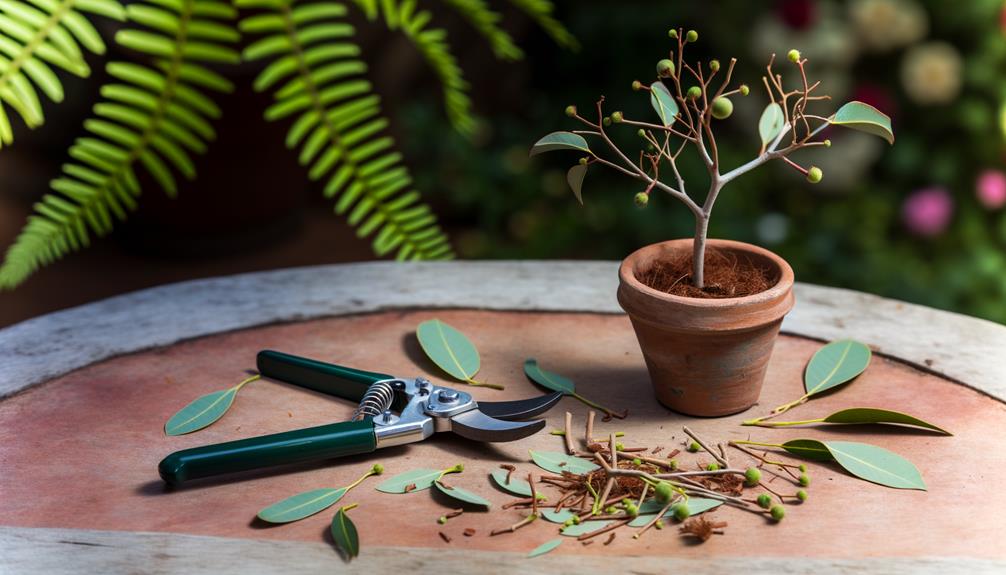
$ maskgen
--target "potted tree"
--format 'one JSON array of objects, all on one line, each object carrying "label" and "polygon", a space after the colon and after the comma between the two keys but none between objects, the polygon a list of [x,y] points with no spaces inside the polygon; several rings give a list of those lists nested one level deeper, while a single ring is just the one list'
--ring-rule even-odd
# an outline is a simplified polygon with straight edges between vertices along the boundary
[{"label": "potted tree", "polygon": [[[832,145],[819,134],[832,124],[860,130],[894,141],[890,118],[865,103],[850,101],[828,117],[810,112],[809,107],[830,97],[817,94],[820,83],[807,80],[806,61],[796,49],[786,55],[798,78],[788,90],[774,69],[775,55],[770,58],[763,81],[769,101],[759,120],[760,149],[756,158],[726,171],[722,169],[714,129],[718,121],[727,119],[734,112],[731,97],[749,95],[747,84],[732,85],[735,58],[722,67],[719,61],[687,63],[682,56],[687,44],[698,41],[698,32],[671,28],[668,35],[677,42],[667,58],[656,62],[656,80],[649,84],[633,81],[632,88],[649,96],[657,121],[633,121],[618,110],[606,115],[602,96],[596,104],[596,120],[569,105],[565,114],[585,125],[584,129],[550,133],[532,146],[531,155],[554,150],[573,150],[584,154],[567,174],[568,183],[581,204],[581,185],[590,165],[604,165],[640,182],[634,202],[645,207],[654,191],[660,191],[683,203],[695,218],[695,236],[646,246],[629,255],[620,265],[618,299],[632,321],[658,400],[673,410],[692,415],[719,416],[746,410],[757,401],[771,352],[783,317],[793,307],[793,271],[786,261],[766,249],[741,242],[707,238],[708,223],[717,198],[725,185],[771,160],[781,160],[815,184],[824,177],[820,167],[805,168],[788,157],[797,150]],[[689,194],[677,164],[685,149],[695,150],[708,170],[709,186],[702,201]],[[635,129],[644,147],[638,154],[623,151],[609,138],[608,129],[617,126]],[[601,144],[595,149],[588,144],[588,139]]]}]

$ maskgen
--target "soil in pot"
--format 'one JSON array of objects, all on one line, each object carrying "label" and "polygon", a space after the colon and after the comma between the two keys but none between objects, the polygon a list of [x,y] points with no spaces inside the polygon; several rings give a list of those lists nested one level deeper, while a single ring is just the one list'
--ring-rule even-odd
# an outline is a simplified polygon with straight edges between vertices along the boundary
[{"label": "soil in pot", "polygon": [[654,262],[650,268],[637,274],[637,279],[650,288],[676,296],[700,298],[732,298],[748,296],[767,290],[778,280],[768,268],[736,253],[715,248],[707,248],[704,273],[704,286],[701,290],[693,285],[692,263],[694,258],[691,254],[682,254]]}]

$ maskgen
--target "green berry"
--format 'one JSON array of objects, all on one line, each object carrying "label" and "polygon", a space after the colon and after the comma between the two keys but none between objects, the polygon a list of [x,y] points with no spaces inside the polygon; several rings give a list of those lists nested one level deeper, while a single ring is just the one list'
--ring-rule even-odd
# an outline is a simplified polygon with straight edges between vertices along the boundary
[{"label": "green berry", "polygon": [[616,450],[624,450],[625,447],[623,443],[619,442],[616,442],[615,446]]},{"label": "green berry", "polygon": [[638,466],[642,465],[642,460],[638,458],[634,458],[632,461],[632,463],[634,466]]},{"label": "green berry", "polygon": [[800,60],[801,56],[800,52],[796,49],[792,49],[788,52],[787,57],[791,62],[796,63]]},{"label": "green berry", "polygon": [[623,119],[623,115],[621,111],[616,111],[611,114],[611,116],[612,122],[616,123],[620,123]]},{"label": "green berry", "polygon": [[446,524],[448,520],[446,516],[442,516],[438,518],[438,523],[441,524]]},{"label": "green berry", "polygon": [[626,503],[625,508],[626,513],[631,517],[636,517],[639,513],[638,507],[634,503],[628,502],[630,503]]},{"label": "green berry", "polygon": [[586,165],[589,161],[589,157],[581,157],[579,160],[579,164],[584,165]]},{"label": "green berry", "polygon": [[697,31],[693,30],[689,30],[686,34],[686,41],[692,43],[697,41],[698,39],[698,35]]},{"label": "green berry", "polygon": [[742,84],[739,88],[739,92],[742,96],[746,96],[748,95],[750,90],[748,86],[746,84]]},{"label": "green berry", "polygon": [[715,59],[710,61],[709,66],[710,70],[713,72],[717,72],[720,68],[720,62]]},{"label": "green berry", "polygon": [[807,466],[804,464],[800,464],[798,467],[799,471],[806,473],[807,469]]},{"label": "green berry", "polygon": [[687,446],[686,450],[693,453],[698,452],[701,448],[701,447],[697,442],[693,441]]},{"label": "green berry", "polygon": [[733,112],[734,107],[731,100],[725,97],[720,97],[713,100],[711,113],[714,118],[722,120],[728,118]]},{"label": "green berry", "polygon": [[772,517],[775,521],[781,521],[785,516],[785,508],[780,505],[775,505],[770,508],[770,513]]},{"label": "green berry", "polygon": [[382,474],[384,470],[384,466],[382,464],[378,463],[373,465],[371,471],[372,474],[378,475]]},{"label": "green berry", "polygon": [[823,141],[824,146],[830,148],[832,144],[830,139],[827,139]]},{"label": "green berry", "polygon": [[576,525],[580,524],[581,520],[579,516],[578,515],[574,515],[572,518],[572,524]]},{"label": "green berry", "polygon": [[646,134],[645,131],[641,128],[637,130],[637,136],[641,137],[641,138],[645,137]]},{"label": "green berry", "polygon": [[687,90],[686,95],[690,99],[696,99],[702,96],[702,89],[697,86],[692,86]]},{"label": "green berry", "polygon": [[655,522],[654,526],[657,530],[663,529],[664,525],[663,520],[659,519]]},{"label": "green berry", "polygon": [[565,108],[565,114],[570,117],[574,117],[577,113],[577,109],[575,105],[570,105]]},{"label": "green berry", "polygon": [[571,517],[570,519],[568,519],[562,523],[563,527],[568,527],[572,525],[573,523],[573,521]]},{"label": "green berry", "polygon": [[719,465],[716,463],[709,463],[706,467],[707,472],[708,471],[716,471],[720,469]]},{"label": "green berry", "polygon": [[610,515],[611,515],[617,512],[617,510],[615,506],[608,506],[608,507],[604,509],[604,513]]},{"label": "green berry", "polygon": [[816,184],[821,181],[823,177],[823,173],[821,169],[816,166],[812,166],[808,171],[806,178],[808,182]]},{"label": "green berry", "polygon": [[806,501],[808,499],[808,495],[807,491],[801,489],[796,493],[796,497],[802,502]]},{"label": "green berry", "polygon": [[612,120],[610,116],[605,116],[602,121],[604,126],[610,126],[612,122]]},{"label": "green berry", "polygon": [[641,90],[642,86],[641,82],[637,80],[634,80],[631,85],[631,87],[633,91],[637,91]]},{"label": "green berry", "polygon": [[656,70],[658,77],[664,78],[669,77],[674,75],[675,71],[675,66],[673,62],[669,59],[663,59],[659,60],[656,66]]},{"label": "green berry", "polygon": [[674,459],[670,459],[668,462],[668,466],[671,471],[677,471],[679,467],[678,462]]},{"label": "green berry", "polygon": [[654,491],[656,499],[662,503],[666,503],[671,499],[673,492],[672,486],[667,481],[661,481],[655,486]]},{"label": "green berry", "polygon": [[810,482],[810,477],[806,474],[801,474],[799,477],[798,481],[800,485],[800,486],[805,487],[809,486]]},{"label": "green berry", "polygon": [[691,513],[687,503],[682,502],[674,506],[674,517],[679,521],[684,521],[690,517]]},{"label": "green berry", "polygon": [[761,507],[767,509],[771,506],[771,498],[768,494],[764,494],[759,495],[757,499],[757,504]]},{"label": "green berry", "polygon": [[668,29],[668,34],[669,38],[675,39],[678,38],[678,33],[677,29]]},{"label": "green berry", "polygon": [[761,477],[761,472],[759,469],[751,467],[753,468],[748,468],[745,472],[745,483],[749,486],[755,486],[759,484]]}]

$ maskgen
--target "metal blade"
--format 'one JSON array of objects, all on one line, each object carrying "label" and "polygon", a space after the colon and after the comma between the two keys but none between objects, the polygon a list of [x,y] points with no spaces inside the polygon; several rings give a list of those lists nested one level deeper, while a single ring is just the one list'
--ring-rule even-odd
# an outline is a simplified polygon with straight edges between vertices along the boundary
[{"label": "metal blade", "polygon": [[531,435],[544,428],[547,423],[543,420],[538,420],[526,422],[511,422],[498,419],[488,416],[477,409],[473,409],[451,417],[451,430],[462,437],[483,442],[504,442],[517,440]]},{"label": "metal blade", "polygon": [[525,419],[542,414],[560,401],[563,395],[560,391],[551,394],[543,395],[538,397],[521,400],[498,402],[478,402],[478,409],[485,414],[498,419],[509,420]]}]

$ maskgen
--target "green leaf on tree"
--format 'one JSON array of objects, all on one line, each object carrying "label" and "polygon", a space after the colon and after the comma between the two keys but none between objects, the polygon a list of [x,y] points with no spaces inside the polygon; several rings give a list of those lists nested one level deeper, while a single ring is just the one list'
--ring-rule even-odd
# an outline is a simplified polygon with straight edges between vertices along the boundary
[{"label": "green leaf on tree", "polygon": [[580,135],[569,132],[561,131],[557,131],[547,135],[534,144],[530,152],[530,156],[534,156],[541,153],[558,150],[575,150],[590,153],[588,145],[585,139]]},{"label": "green leaf on tree", "polygon": [[571,188],[576,198],[581,205],[583,204],[582,197],[582,184],[587,171],[588,166],[584,164],[577,164],[570,168],[567,173],[567,183]]},{"label": "green leaf on tree", "polygon": [[654,109],[660,118],[663,126],[672,126],[679,111],[676,101],[666,86],[659,80],[650,85],[651,104]]},{"label": "green leaf on tree", "polygon": [[555,549],[563,542],[563,538],[556,538],[542,544],[527,554],[527,557],[530,558],[545,554]]},{"label": "green leaf on tree", "polygon": [[[507,476],[511,474],[507,470],[499,469],[491,473],[491,477],[498,486],[504,490],[512,494],[525,497],[530,497],[532,493],[531,484],[527,481],[520,478],[511,476],[508,482]],[[537,498],[544,499],[540,493]]]},{"label": "green leaf on tree", "polygon": [[483,383],[473,380],[480,368],[480,358],[479,353],[472,342],[461,332],[438,319],[432,319],[421,323],[417,328],[417,337],[424,352],[434,363],[453,378],[471,385],[489,387],[503,390],[503,386]]},{"label": "green leaf on tree", "polygon": [[317,513],[331,506],[341,499],[347,491],[346,487],[337,489],[318,489],[298,494],[271,505],[258,512],[257,516],[264,521],[272,523],[286,523],[302,519]]},{"label": "green leaf on tree", "polygon": [[531,449],[529,452],[534,463],[543,469],[560,475],[564,471],[576,474],[582,474],[591,472],[599,468],[597,465],[579,457],[571,456],[564,453],[535,451]]},{"label": "green leaf on tree", "polygon": [[398,494],[424,490],[429,488],[443,473],[439,470],[421,468],[398,474],[380,483],[376,488],[379,491],[386,493]]},{"label": "green leaf on tree", "polygon": [[831,342],[819,349],[811,358],[806,368],[804,376],[805,389],[808,396],[822,392],[848,382],[862,373],[868,366],[872,355],[869,347],[863,343],[849,339]]},{"label": "green leaf on tree", "polygon": [[438,491],[460,502],[481,507],[487,510],[491,508],[491,502],[480,496],[472,492],[459,487],[448,486],[437,480],[434,484]]},{"label": "green leaf on tree", "polygon": [[843,105],[828,121],[832,124],[846,127],[878,136],[884,138],[888,143],[893,145],[895,140],[890,117],[868,104],[856,100]]},{"label": "green leaf on tree", "polygon": [[200,397],[190,403],[173,415],[166,423],[164,427],[165,434],[171,436],[181,435],[200,430],[210,425],[222,417],[232,405],[237,392],[245,385],[260,378],[257,374],[244,380],[235,386],[227,389],[214,392]]},{"label": "green leaf on tree", "polygon": [[336,545],[345,555],[347,559],[351,559],[359,555],[359,539],[355,526],[346,513],[350,507],[343,507],[334,515],[331,525],[331,533]]},{"label": "green leaf on tree", "polygon": [[772,102],[768,105],[763,112],[760,118],[758,126],[759,133],[764,148],[776,139],[783,130],[785,123],[785,116],[782,107],[777,103]]}]

